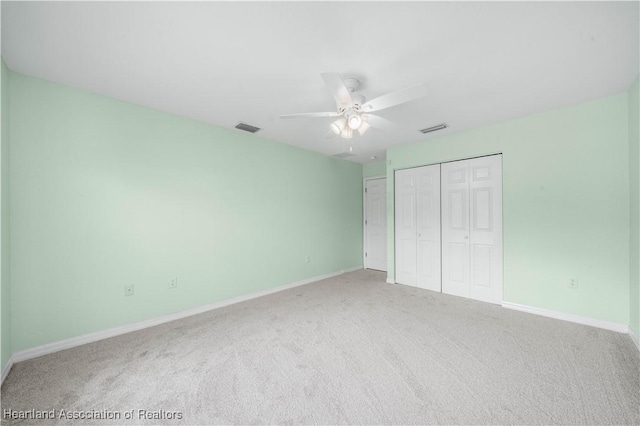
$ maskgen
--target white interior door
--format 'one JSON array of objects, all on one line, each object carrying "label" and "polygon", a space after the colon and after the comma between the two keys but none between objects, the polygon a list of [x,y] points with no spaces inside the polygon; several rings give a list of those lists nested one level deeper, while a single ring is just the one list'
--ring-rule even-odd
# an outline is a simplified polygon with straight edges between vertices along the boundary
[{"label": "white interior door", "polygon": [[395,175],[395,250],[396,255],[395,270],[395,280],[397,283],[415,286],[417,281],[417,271],[416,267],[417,263],[416,253],[417,245],[416,202],[416,174],[415,169],[408,169],[404,170],[396,170]]},{"label": "white interior door", "polygon": [[469,284],[469,179],[469,159],[441,164],[442,195],[442,292],[468,298],[470,293]]},{"label": "white interior door", "polygon": [[476,299],[493,303],[501,303],[503,295],[502,244],[502,155],[495,155],[469,160],[470,198],[470,297]]},{"label": "white interior door", "polygon": [[386,208],[386,178],[365,181],[365,255],[365,268],[387,271],[387,231]]},{"label": "white interior door", "polygon": [[441,288],[441,245],[440,212],[440,164],[415,169],[416,173],[417,241],[417,269],[416,286],[423,288],[440,292]]}]

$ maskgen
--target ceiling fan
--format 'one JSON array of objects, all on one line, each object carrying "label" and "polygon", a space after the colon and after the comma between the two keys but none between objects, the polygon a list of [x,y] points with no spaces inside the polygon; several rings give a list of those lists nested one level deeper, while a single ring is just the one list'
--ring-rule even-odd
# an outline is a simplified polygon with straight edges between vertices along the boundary
[{"label": "ceiling fan", "polygon": [[361,83],[355,78],[348,78],[342,79],[338,73],[322,73],[321,76],[336,102],[336,112],[303,113],[283,115],[279,117],[284,119],[295,118],[340,117],[332,122],[330,128],[336,134],[348,139],[353,137],[355,131],[362,135],[371,127],[382,129],[391,129],[395,126],[392,122],[372,113],[420,98],[426,95],[427,88],[425,84],[420,84],[383,95],[367,102],[363,95],[354,93]]}]

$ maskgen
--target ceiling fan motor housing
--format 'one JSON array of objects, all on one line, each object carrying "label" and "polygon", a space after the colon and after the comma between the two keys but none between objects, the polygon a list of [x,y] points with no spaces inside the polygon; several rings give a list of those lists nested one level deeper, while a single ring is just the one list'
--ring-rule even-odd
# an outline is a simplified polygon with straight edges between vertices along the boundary
[{"label": "ceiling fan motor housing", "polygon": [[358,89],[360,82],[357,78],[351,77],[346,77],[348,78],[343,78],[343,81],[344,85],[350,93],[356,92],[354,91]]},{"label": "ceiling fan motor housing", "polygon": [[363,95],[359,94],[352,93],[351,96],[354,108],[358,109],[359,110],[361,106],[365,103],[366,99]]}]

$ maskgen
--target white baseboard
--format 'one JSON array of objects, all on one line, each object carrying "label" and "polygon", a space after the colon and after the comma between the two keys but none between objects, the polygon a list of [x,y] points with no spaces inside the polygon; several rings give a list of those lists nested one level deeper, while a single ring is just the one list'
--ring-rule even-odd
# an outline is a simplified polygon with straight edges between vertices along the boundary
[{"label": "white baseboard", "polygon": [[1,377],[0,381],[0,385],[2,384],[9,373],[13,365],[14,361],[13,356],[11,356],[5,365],[2,369]]},{"label": "white baseboard", "polygon": [[[330,276],[335,276],[340,275],[344,273],[352,272],[358,270],[364,269],[363,265],[359,265],[361,266],[358,266],[342,270],[341,271],[341,272],[333,274]],[[317,281],[319,280],[315,280],[313,281]],[[320,278],[323,279],[325,278]]]},{"label": "white baseboard", "polygon": [[[12,355],[12,363],[19,362],[71,348],[109,338],[158,325],[199,314],[249,300],[297,287],[340,275],[349,272],[362,269],[362,266],[355,267],[302,280],[285,285],[241,296],[202,306],[123,326],[113,328],[71,338],[16,352]],[[3,380],[5,374],[3,369]]]},{"label": "white baseboard", "polygon": [[640,341],[638,338],[638,337],[630,327],[629,328],[629,332],[628,332],[631,339],[638,349],[640,352]]},{"label": "white baseboard", "polygon": [[627,324],[615,323],[577,315],[559,312],[541,308],[524,305],[503,301],[502,306],[506,308],[525,312],[561,320],[572,322],[595,327],[622,333],[629,333],[629,328]]}]

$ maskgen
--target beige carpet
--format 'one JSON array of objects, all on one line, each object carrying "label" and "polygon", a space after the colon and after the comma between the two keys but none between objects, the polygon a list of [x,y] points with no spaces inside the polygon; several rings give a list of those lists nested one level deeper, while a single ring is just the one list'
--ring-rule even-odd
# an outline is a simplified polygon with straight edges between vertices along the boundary
[{"label": "beige carpet", "polygon": [[[201,315],[16,364],[2,387],[2,410],[55,410],[56,418],[62,408],[72,415],[109,409],[123,416],[118,420],[75,420],[77,424],[138,423],[195,424],[392,424],[638,424],[640,420],[640,356],[627,335],[521,313],[496,306],[409,287],[385,284],[383,272],[358,271]],[[166,417],[181,415],[181,420],[138,419],[139,410],[146,410],[147,415]],[[58,418],[40,424],[75,422]],[[31,424],[35,421],[2,421],[11,424]],[[134,409],[132,421],[123,417]]]}]

